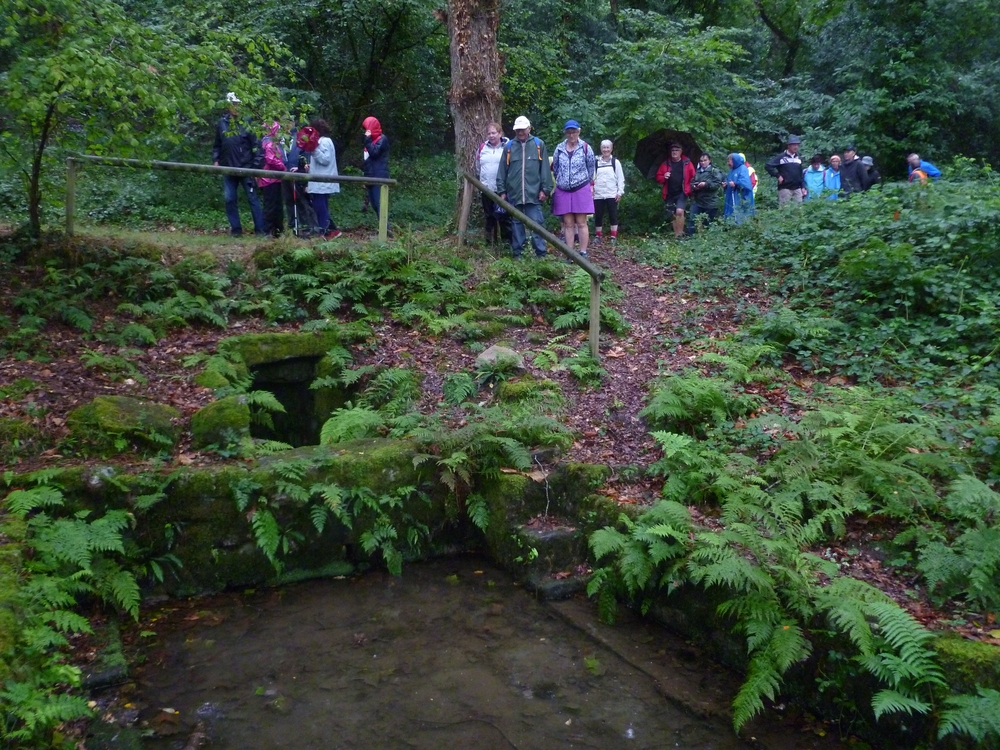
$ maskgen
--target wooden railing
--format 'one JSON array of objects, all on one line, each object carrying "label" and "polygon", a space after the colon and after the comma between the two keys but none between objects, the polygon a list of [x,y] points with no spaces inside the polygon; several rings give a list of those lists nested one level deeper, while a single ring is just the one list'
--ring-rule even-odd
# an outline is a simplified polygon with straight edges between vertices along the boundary
[{"label": "wooden railing", "polygon": [[461,243],[465,242],[468,228],[469,218],[475,190],[479,190],[505,209],[508,213],[544,239],[575,264],[586,271],[591,276],[590,299],[589,334],[590,353],[595,359],[599,359],[600,301],[600,285],[605,273],[557,237],[498,195],[472,174],[464,172],[462,204],[459,222],[459,234]]},{"label": "wooden railing", "polygon": [[65,207],[67,235],[73,235],[75,219],[75,187],[77,166],[87,164],[115,167],[193,172],[246,177],[256,177],[301,182],[355,183],[380,186],[379,240],[387,241],[388,229],[389,187],[398,183],[394,179],[343,175],[333,176],[315,176],[305,172],[287,172],[197,164],[129,159],[88,155],[78,155],[67,158],[66,196]]}]

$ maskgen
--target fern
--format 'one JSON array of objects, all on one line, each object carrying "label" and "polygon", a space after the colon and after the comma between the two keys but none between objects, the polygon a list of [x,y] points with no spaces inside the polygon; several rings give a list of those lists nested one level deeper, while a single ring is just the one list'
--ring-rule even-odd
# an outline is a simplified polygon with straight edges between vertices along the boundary
[{"label": "fern", "polygon": [[465,504],[466,512],[471,522],[482,531],[487,531],[489,520],[489,508],[486,500],[483,496],[473,493],[466,498]]},{"label": "fern", "polygon": [[335,410],[333,414],[324,424],[321,430],[320,439],[321,444],[334,444],[373,436],[385,426],[385,418],[377,411],[370,407],[361,405],[355,406],[348,403],[345,407]]},{"label": "fern", "polygon": [[456,406],[467,400],[477,392],[477,384],[475,379],[469,373],[454,373],[445,376],[442,386],[443,395],[445,402],[451,405]]},{"label": "fern", "polygon": [[251,514],[251,526],[254,533],[257,545],[276,569],[280,571],[283,563],[277,558],[277,553],[281,539],[280,528],[273,514],[265,508],[259,507]]},{"label": "fern", "polygon": [[992,689],[977,686],[977,695],[958,695],[947,698],[946,702],[950,707],[941,713],[938,734],[939,739],[952,735],[964,735],[979,744],[992,739],[994,746],[1000,737],[1000,692]]}]

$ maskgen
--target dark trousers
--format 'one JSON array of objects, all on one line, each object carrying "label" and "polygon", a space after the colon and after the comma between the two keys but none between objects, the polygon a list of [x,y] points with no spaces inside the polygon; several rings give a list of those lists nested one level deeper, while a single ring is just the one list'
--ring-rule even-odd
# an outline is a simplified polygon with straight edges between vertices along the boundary
[{"label": "dark trousers", "polygon": [[609,220],[611,226],[618,226],[618,201],[614,198],[606,199],[595,199],[594,204],[595,230],[601,232],[602,228],[605,210],[607,211]]},{"label": "dark trousers", "polygon": [[233,234],[242,234],[242,228],[237,199],[239,189],[241,185],[245,191],[253,219],[254,231],[257,235],[263,233],[264,229],[263,214],[254,179],[227,175],[223,175],[223,188],[226,214]]},{"label": "dark trousers", "polygon": [[511,239],[511,220],[509,215],[505,213],[498,218],[494,212],[494,203],[487,195],[483,194],[481,196],[484,213],[485,231],[485,235],[487,243],[495,242],[499,237],[504,243],[509,243]]},{"label": "dark trousers", "polygon": [[317,232],[321,234],[337,229],[335,222],[332,219],[329,212],[329,193],[310,193],[309,195],[311,204],[316,216],[316,222]]},{"label": "dark trousers", "polygon": [[[686,230],[686,234],[690,235],[694,235],[697,223],[701,223],[702,227],[706,228],[717,219],[719,211],[718,207],[709,208],[705,208],[695,203],[691,203],[688,215]],[[695,220],[698,216],[703,217],[700,222]]]},{"label": "dark trousers", "polygon": [[371,208],[374,210],[377,222],[379,221],[380,213],[380,207],[381,185],[368,185],[366,188]]},{"label": "dark trousers", "polygon": [[278,182],[261,187],[263,202],[264,232],[275,237],[279,236],[284,229],[283,214],[282,183]]}]

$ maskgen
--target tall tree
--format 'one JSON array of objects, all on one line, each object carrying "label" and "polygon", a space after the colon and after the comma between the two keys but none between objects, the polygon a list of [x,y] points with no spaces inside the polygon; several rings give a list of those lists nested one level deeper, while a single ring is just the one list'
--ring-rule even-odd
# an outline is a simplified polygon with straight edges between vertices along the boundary
[{"label": "tall tree", "polygon": [[135,21],[114,0],[7,0],[0,21],[0,158],[22,175],[28,198],[29,228],[36,236],[42,229],[42,184],[47,151],[56,143],[68,148],[129,155],[141,154],[163,138],[179,140],[180,124],[191,121],[208,123],[217,113],[227,88],[239,90],[248,107],[264,100],[278,101],[277,90],[260,84],[260,70],[275,62],[274,50],[262,39],[187,26],[188,20],[154,26]]},{"label": "tall tree", "polygon": [[454,124],[456,155],[459,171],[473,170],[477,148],[484,136],[488,124],[493,121],[499,122],[503,107],[503,100],[500,89],[501,64],[497,40],[500,16],[500,0],[450,0],[447,19],[450,39],[451,83],[449,102]]}]

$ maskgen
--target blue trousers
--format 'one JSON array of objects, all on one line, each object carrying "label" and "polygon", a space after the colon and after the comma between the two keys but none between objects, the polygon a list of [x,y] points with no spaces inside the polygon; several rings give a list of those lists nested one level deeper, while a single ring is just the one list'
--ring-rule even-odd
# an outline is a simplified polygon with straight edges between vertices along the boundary
[{"label": "blue trousers", "polygon": [[226,214],[233,234],[242,234],[242,226],[237,202],[239,186],[242,185],[246,194],[253,220],[255,234],[264,234],[264,222],[262,208],[258,194],[258,189],[251,178],[242,178],[237,176],[223,175],[223,188]]},{"label": "blue trousers", "polygon": [[[511,214],[512,253],[515,258],[521,257],[526,239],[526,227]],[[529,204],[516,204],[515,207],[540,225],[545,225],[540,204],[535,203]],[[541,257],[547,255],[545,241],[539,236],[532,232],[532,243],[536,256]]]}]

